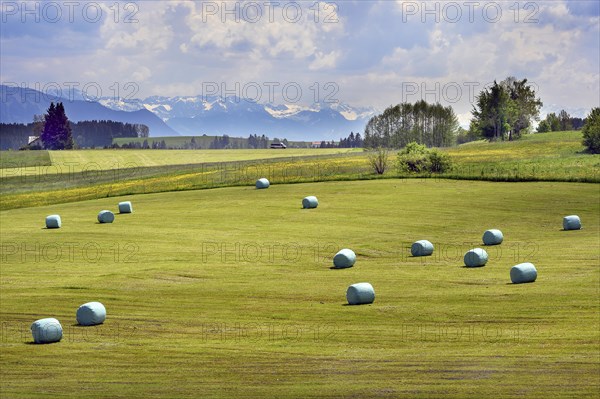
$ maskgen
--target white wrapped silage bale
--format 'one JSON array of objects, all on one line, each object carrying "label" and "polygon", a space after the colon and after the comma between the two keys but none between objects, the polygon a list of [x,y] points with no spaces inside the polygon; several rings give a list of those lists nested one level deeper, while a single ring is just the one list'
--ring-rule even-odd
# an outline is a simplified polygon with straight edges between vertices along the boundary
[{"label": "white wrapped silage bale", "polygon": [[111,211],[107,210],[104,210],[100,211],[97,218],[100,223],[111,223],[114,221],[115,217],[113,213]]},{"label": "white wrapped silage bale", "polygon": [[90,326],[94,325],[101,324],[105,321],[106,317],[106,310],[103,304],[99,302],[89,302],[82,305],[78,308],[76,313],[76,317],[78,324],[85,326]]},{"label": "white wrapped silage bale", "polygon": [[577,230],[581,229],[581,221],[578,215],[571,215],[563,218],[563,229],[566,230]]},{"label": "white wrapped silage bale", "polygon": [[502,243],[503,241],[503,234],[500,230],[496,229],[490,229],[485,231],[482,238],[484,245],[498,245]]},{"label": "white wrapped silage bale", "polygon": [[46,228],[50,229],[59,228],[61,227],[61,217],[58,215],[48,215],[45,220]]},{"label": "white wrapped silage bale", "polygon": [[46,318],[35,321],[30,327],[32,334],[34,342],[38,344],[58,342],[62,339],[63,331],[62,327],[60,323],[57,319],[53,318]]},{"label": "white wrapped silage bale", "polygon": [[412,256],[416,257],[425,256],[429,256],[433,254],[434,248],[433,244],[430,241],[426,240],[418,240],[411,245],[411,252]]},{"label": "white wrapped silage bale", "polygon": [[521,283],[527,283],[534,282],[537,277],[537,271],[535,267],[532,263],[522,263],[512,267],[510,271],[510,276],[512,283],[518,284]]},{"label": "white wrapped silage bale", "polygon": [[265,178],[261,178],[256,181],[256,185],[255,185],[257,189],[264,189],[269,188],[270,184],[269,180]]},{"label": "white wrapped silage bale", "polygon": [[464,262],[467,267],[478,267],[483,266],[487,263],[488,259],[488,254],[484,249],[480,248],[476,248],[467,252],[464,256]]},{"label": "white wrapped silage bale", "polygon": [[375,294],[373,286],[369,283],[364,282],[350,285],[347,290],[346,295],[347,300],[349,305],[353,305],[368,304],[373,303],[375,298]]},{"label": "white wrapped silage bale", "polygon": [[119,210],[119,213],[131,213],[133,212],[132,207],[132,205],[130,201],[122,201],[124,202],[119,202],[118,206]]},{"label": "white wrapped silage bale", "polygon": [[302,204],[303,208],[308,209],[317,208],[318,204],[318,200],[316,196],[308,196],[304,198],[303,197]]},{"label": "white wrapped silage bale", "polygon": [[352,250],[348,249],[342,249],[335,255],[333,259],[333,263],[335,268],[347,268],[352,267],[355,263],[356,259],[356,255]]}]

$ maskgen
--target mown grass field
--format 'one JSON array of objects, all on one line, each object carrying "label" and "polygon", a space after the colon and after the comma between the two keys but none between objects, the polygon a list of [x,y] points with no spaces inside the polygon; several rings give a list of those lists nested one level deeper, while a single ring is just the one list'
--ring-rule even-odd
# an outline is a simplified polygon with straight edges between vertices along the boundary
[{"label": "mown grass field", "polygon": [[[266,190],[243,187],[139,195],[1,211],[2,259],[0,294],[2,398],[62,397],[89,398],[215,397],[306,398],[349,397],[374,398],[597,397],[600,388],[599,217],[598,185],[560,182],[507,183],[428,179],[384,180],[275,185]],[[491,227],[504,231],[504,244],[488,248],[490,259],[485,268],[462,268],[462,254],[480,243],[482,232]],[[60,344],[32,345],[29,324],[41,317],[57,317],[66,331]],[[84,328],[75,325],[75,311],[81,303],[98,300],[105,304],[109,316],[102,326]],[[345,306],[345,287],[366,280],[377,290],[373,305]],[[525,261],[535,263],[539,274],[535,284],[510,285],[509,267]],[[95,223],[98,210],[115,208],[120,200],[133,200],[134,214],[118,216],[110,226]],[[343,246],[355,250],[359,259],[352,269],[330,270],[332,256]],[[409,244],[418,239],[430,239],[437,249],[431,258],[411,258]],[[585,229],[562,232],[562,216],[578,213]],[[64,226],[58,230],[43,229],[46,214],[60,213]],[[301,210],[301,198],[315,194],[321,202],[316,210]]]}]

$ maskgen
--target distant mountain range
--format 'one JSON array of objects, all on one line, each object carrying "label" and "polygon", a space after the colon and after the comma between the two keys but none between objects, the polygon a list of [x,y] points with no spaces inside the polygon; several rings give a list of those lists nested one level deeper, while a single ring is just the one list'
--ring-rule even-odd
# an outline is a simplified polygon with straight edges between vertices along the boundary
[{"label": "distant mountain range", "polygon": [[63,102],[69,120],[76,122],[87,120],[109,120],[134,124],[143,124],[149,127],[152,136],[175,136],[179,134],[170,127],[160,118],[146,109],[142,109],[131,112],[110,109],[97,102],[86,101],[74,97],[64,98],[26,88],[20,88],[0,85],[0,122],[5,123],[29,123],[33,121],[33,116],[37,114],[45,114],[51,102]]},{"label": "distant mountain range", "polygon": [[236,97],[205,96],[177,97],[154,96],[143,99],[126,99],[110,97],[99,98],[97,102],[87,101],[81,93],[75,90],[66,99],[57,94],[43,93],[32,89],[4,86],[0,86],[2,98],[0,106],[0,118],[3,123],[28,123],[32,121],[33,115],[45,113],[51,101],[63,101],[69,120],[76,122],[84,120],[112,120],[121,122],[146,124],[150,129],[150,136],[199,135],[224,135],[246,137],[252,134],[264,135],[292,140],[330,140],[348,136],[351,131],[362,133],[369,118],[375,114],[374,109],[356,108],[340,103],[316,103],[310,106],[265,104],[258,103]]},{"label": "distant mountain range", "polygon": [[316,103],[310,106],[263,104],[236,97],[223,98],[219,96],[207,97],[202,96],[184,97],[180,96],[172,97],[153,96],[142,100],[138,99],[127,100],[110,98],[99,99],[101,104],[114,110],[130,111],[144,109],[151,111],[162,119],[166,124],[183,135],[224,135],[246,137],[251,134],[266,135],[270,137],[286,138],[290,140],[330,140],[348,136],[351,131],[362,133],[369,118],[375,114],[374,109],[356,108],[340,103]]}]

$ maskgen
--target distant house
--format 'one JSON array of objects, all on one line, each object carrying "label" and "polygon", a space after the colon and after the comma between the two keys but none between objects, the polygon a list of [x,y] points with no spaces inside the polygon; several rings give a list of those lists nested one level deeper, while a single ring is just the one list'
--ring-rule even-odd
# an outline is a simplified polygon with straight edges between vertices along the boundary
[{"label": "distant house", "polygon": [[311,148],[320,148],[322,142],[320,141],[313,141],[311,144]]},{"label": "distant house", "polygon": [[39,136],[28,136],[28,142],[27,144],[29,145],[33,143],[34,142],[39,139]]},{"label": "distant house", "polygon": [[286,149],[287,147],[284,143],[278,142],[280,143],[271,143],[270,146],[271,149]]}]

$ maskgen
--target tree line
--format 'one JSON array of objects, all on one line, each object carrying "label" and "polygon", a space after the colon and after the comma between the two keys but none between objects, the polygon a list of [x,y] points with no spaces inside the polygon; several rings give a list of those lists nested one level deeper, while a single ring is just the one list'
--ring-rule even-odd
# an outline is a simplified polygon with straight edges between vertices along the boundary
[{"label": "tree line", "polygon": [[408,143],[415,142],[431,147],[445,147],[453,145],[455,141],[455,135],[458,128],[458,120],[451,106],[445,107],[439,104],[429,104],[422,99],[414,104],[404,103],[388,107],[382,114],[372,117],[368,122],[365,129],[363,146],[371,148],[383,147],[394,148],[404,148]]},{"label": "tree line", "polygon": [[547,114],[546,118],[540,122],[537,128],[537,132],[541,133],[557,131],[561,131],[578,130],[582,129],[586,121],[586,119],[579,118],[575,117],[571,117],[564,109],[559,112],[558,116],[556,113],[551,113]]}]

